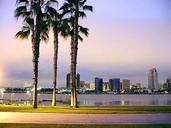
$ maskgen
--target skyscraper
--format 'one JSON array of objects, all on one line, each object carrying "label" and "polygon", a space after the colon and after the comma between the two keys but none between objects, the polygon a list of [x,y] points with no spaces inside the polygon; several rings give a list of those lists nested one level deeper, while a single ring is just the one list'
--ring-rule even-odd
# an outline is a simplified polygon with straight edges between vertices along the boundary
[{"label": "skyscraper", "polygon": [[152,90],[153,91],[158,91],[159,87],[158,89],[158,74],[156,68],[151,69],[149,70],[148,79],[148,88]]},{"label": "skyscraper", "polygon": [[121,87],[120,82],[120,78],[115,78],[113,79],[109,79],[109,82],[110,90],[116,92],[120,92]]},{"label": "skyscraper", "polygon": [[70,89],[70,73],[68,73],[66,79],[66,85],[67,89]]},{"label": "skyscraper", "polygon": [[101,78],[95,78],[95,89],[96,93],[101,93],[103,90],[103,79]]},{"label": "skyscraper", "polygon": [[167,78],[166,83],[167,87],[167,91],[171,91],[171,78]]},{"label": "skyscraper", "polygon": [[130,90],[130,80],[126,79],[123,79],[122,82],[122,90],[126,92],[129,92]]},{"label": "skyscraper", "polygon": [[77,83],[76,81],[77,86],[76,84],[78,90],[80,87],[80,74],[78,72],[76,79]]},{"label": "skyscraper", "polygon": [[[66,79],[66,86],[69,90],[71,86],[70,85],[70,73],[68,73]],[[77,89],[80,88],[80,74],[78,73],[76,77],[76,85]]]}]

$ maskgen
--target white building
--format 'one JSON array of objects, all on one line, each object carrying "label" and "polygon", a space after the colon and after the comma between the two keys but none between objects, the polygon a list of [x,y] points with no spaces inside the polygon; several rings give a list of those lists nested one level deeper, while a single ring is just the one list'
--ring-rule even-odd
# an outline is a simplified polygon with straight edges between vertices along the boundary
[{"label": "white building", "polygon": [[90,83],[89,86],[89,90],[95,90],[95,83]]}]

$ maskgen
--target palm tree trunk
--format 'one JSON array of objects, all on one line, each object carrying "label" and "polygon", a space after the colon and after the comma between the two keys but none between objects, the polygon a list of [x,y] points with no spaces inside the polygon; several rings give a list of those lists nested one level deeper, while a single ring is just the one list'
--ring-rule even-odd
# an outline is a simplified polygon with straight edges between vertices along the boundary
[{"label": "palm tree trunk", "polygon": [[54,31],[54,51],[53,66],[53,95],[52,102],[52,106],[56,106],[56,90],[57,76],[57,67],[58,53],[58,33]]},{"label": "palm tree trunk", "polygon": [[[37,60],[33,60],[33,79],[32,77],[33,81],[33,88],[34,86],[33,95],[33,108],[37,108],[37,92],[38,78],[38,61]],[[35,55],[34,54],[34,56],[35,56]]]},{"label": "palm tree trunk", "polygon": [[77,102],[77,98],[76,83],[76,71],[77,57],[77,53],[78,49],[77,51],[78,43],[78,14],[79,6],[78,8],[79,2],[77,6],[76,4],[76,10],[74,18],[74,31],[73,40],[71,46],[71,72],[72,86],[71,93],[72,94],[71,97],[72,102],[71,100],[71,105],[73,108],[77,108],[78,106]]},{"label": "palm tree trunk", "polygon": [[76,108],[78,108],[77,97],[77,90],[76,92],[77,88],[76,80],[77,76],[76,71],[77,57],[77,50],[78,44],[77,42],[74,46],[74,50],[75,48],[74,53],[74,74],[75,78],[74,89],[73,88],[74,94],[74,103],[73,107]]},{"label": "palm tree trunk", "polygon": [[74,44],[73,35],[71,38],[71,59],[70,72],[70,81],[71,95],[71,105],[69,106],[74,107],[74,87],[76,80],[75,79],[75,75],[74,62]]},{"label": "palm tree trunk", "polygon": [[36,17],[36,22],[34,34],[34,39],[31,40],[33,40],[32,44],[33,60],[33,79],[32,77],[33,81],[33,88],[34,86],[33,95],[33,108],[37,108],[37,93],[38,77],[38,70],[39,56],[40,52],[39,54],[40,40],[40,35],[39,20],[40,20],[39,15]]},{"label": "palm tree trunk", "polygon": [[38,78],[38,64],[39,60],[38,62],[39,58],[39,48],[40,42],[38,43],[39,42],[35,43],[35,41],[33,45],[32,44],[33,56],[33,79],[32,77],[33,81],[33,88],[34,86],[33,95],[33,108],[37,108],[37,92]]}]

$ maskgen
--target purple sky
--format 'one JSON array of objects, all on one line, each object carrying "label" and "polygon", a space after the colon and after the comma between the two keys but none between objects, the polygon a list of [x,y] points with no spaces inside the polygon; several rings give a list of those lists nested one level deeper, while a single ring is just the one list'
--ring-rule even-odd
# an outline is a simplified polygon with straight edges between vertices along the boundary
[{"label": "purple sky", "polygon": [[[130,79],[132,84],[139,82],[143,83],[143,85],[147,85],[147,74],[149,69],[155,67],[157,68],[159,75],[159,79],[160,83],[163,83],[167,77],[171,76],[170,68],[171,60],[170,54],[171,44],[171,0],[97,0],[89,0],[89,3],[94,6],[94,13],[88,13],[88,17],[81,22],[82,25],[87,26],[90,30],[90,34],[88,38],[85,38],[84,42],[79,44],[78,63],[78,71],[81,75],[81,80],[84,80],[88,82],[93,82],[95,77],[103,77],[105,82],[110,78],[119,77],[122,79]],[[14,38],[15,33],[20,30],[21,25],[21,21],[17,21],[13,16],[15,7],[15,0],[0,0],[0,10],[1,14],[0,23],[0,86],[23,86],[31,83],[31,79],[32,65],[31,61],[32,57],[31,48],[31,44],[29,40],[24,40],[22,41]],[[41,43],[40,67],[39,70],[40,78],[39,78],[41,86],[50,86],[52,82],[52,66],[53,44],[53,38],[51,38],[48,44]],[[65,86],[66,73],[69,72],[70,56],[70,45],[69,40],[65,40],[61,38],[60,40],[59,57],[59,65],[58,69],[59,77],[58,76],[59,86]],[[60,4],[63,2],[59,0]]]}]

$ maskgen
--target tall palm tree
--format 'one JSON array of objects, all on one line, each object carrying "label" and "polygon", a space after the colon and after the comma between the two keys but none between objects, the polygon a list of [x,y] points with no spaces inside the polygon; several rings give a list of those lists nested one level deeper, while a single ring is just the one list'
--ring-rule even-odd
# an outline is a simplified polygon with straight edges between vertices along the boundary
[{"label": "tall palm tree", "polygon": [[[33,108],[37,108],[37,94],[38,76],[38,71],[39,53],[40,42],[42,39],[45,40],[48,38],[48,34],[47,33],[49,29],[46,19],[46,13],[43,12],[47,6],[51,5],[52,3],[56,3],[56,0],[16,0],[16,4],[17,8],[15,10],[15,17],[18,18],[23,18],[23,24],[24,24],[21,31],[16,34],[16,37],[19,37],[23,39],[28,37],[31,33],[32,48],[33,58],[32,63],[33,61],[33,79],[32,77],[34,90],[33,95]],[[31,22],[28,22],[27,19],[31,19]]]},{"label": "tall palm tree", "polygon": [[56,106],[56,88],[57,84],[56,86],[57,82],[57,72],[58,62],[57,64],[58,60],[58,45],[59,41],[58,36],[59,38],[58,32],[59,34],[59,27],[58,29],[59,23],[57,18],[54,19],[56,20],[52,20],[52,25],[54,37],[54,50],[53,65],[53,93],[52,102],[52,106]]},{"label": "tall palm tree", "polygon": [[68,30],[68,26],[67,22],[65,22],[62,18],[62,16],[57,9],[53,7],[55,5],[50,5],[52,6],[47,6],[46,10],[48,17],[49,22],[51,26],[53,32],[54,42],[53,40],[54,44],[54,48],[53,65],[53,91],[52,102],[52,106],[56,106],[56,94],[57,78],[57,72],[58,62],[57,64],[58,60],[58,52],[59,38],[59,34],[62,33],[63,33],[63,35],[61,34],[63,37],[65,32],[66,35],[66,30]]},{"label": "tall palm tree", "polygon": [[58,62],[57,64],[58,60],[58,52],[59,38],[59,34],[63,37],[65,38],[69,36],[69,33],[70,27],[68,23],[67,21],[66,23],[66,19],[62,19],[62,15],[58,13],[57,9],[55,13],[55,10],[52,11],[49,12],[51,12],[50,17],[50,21],[53,32],[54,40],[54,50],[53,65],[53,93],[52,102],[52,106],[56,106],[56,94],[57,78],[57,72]]},{"label": "tall palm tree", "polygon": [[58,60],[58,51],[59,39],[59,35],[61,28],[61,19],[59,14],[57,10],[57,9],[54,8],[50,6],[49,5],[46,9],[48,13],[49,18],[49,22],[51,26],[53,31],[53,35],[54,41],[53,40],[54,45],[54,49],[53,64],[53,91],[52,102],[52,106],[56,106],[56,94],[57,78],[57,72],[58,62],[57,64]]},{"label": "tall palm tree", "polygon": [[71,19],[73,16],[73,24],[71,26],[73,29],[73,35],[71,37],[71,60],[70,71],[71,91],[71,105],[73,108],[77,108],[78,107],[77,100],[76,83],[76,70],[77,58],[78,48],[79,30],[79,18],[83,18],[87,16],[86,15],[85,11],[93,11],[93,7],[89,5],[86,5],[87,0],[65,0],[65,1],[62,7],[61,6],[61,10],[63,10],[63,15],[67,17],[68,15]]}]

